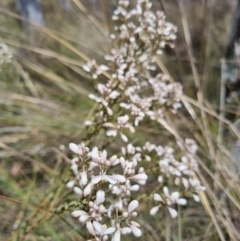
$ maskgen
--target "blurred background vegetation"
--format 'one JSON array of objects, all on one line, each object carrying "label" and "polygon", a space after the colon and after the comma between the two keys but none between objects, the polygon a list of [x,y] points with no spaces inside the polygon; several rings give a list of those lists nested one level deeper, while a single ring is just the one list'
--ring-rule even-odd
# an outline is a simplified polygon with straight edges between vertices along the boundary
[{"label": "blurred background vegetation", "polygon": [[[53,214],[52,210],[56,209],[66,201],[71,200],[71,196],[65,186],[69,173],[68,168],[70,155],[67,148],[69,142],[80,143],[84,129],[84,123],[94,108],[93,102],[88,98],[88,94],[94,91],[94,86],[82,69],[82,65],[93,58],[100,62],[104,60],[104,54],[108,53],[110,44],[108,37],[113,27],[111,15],[118,1],[96,0],[70,0],[67,10],[56,0],[40,0],[45,26],[30,25],[28,29],[23,28],[14,0],[0,0],[0,40],[8,45],[13,53],[13,62],[0,67],[0,211],[1,215],[0,228],[0,240],[45,240],[84,240],[81,236],[84,232],[77,221],[72,219],[69,211],[64,215]],[[184,93],[195,101],[197,91],[189,57],[189,47],[186,43],[183,21],[187,20],[192,41],[192,48],[201,83],[201,92],[204,97],[204,105],[208,112],[219,113],[221,73],[221,59],[224,55],[237,5],[237,0],[153,0],[154,10],[161,10],[165,12],[168,20],[178,26],[178,35],[175,48],[166,50],[162,57],[163,62],[175,80],[183,83]],[[214,146],[218,150],[217,139],[218,118],[207,115],[209,130],[200,130],[183,111],[174,123],[183,134],[190,131],[200,144],[200,151],[205,163],[204,173],[208,192],[214,192],[214,196],[209,195],[209,206],[196,204],[185,210],[181,220],[182,234],[181,239],[175,229],[178,221],[165,220],[168,226],[161,221],[161,217],[150,220],[144,227],[150,232],[139,240],[157,240],[154,231],[160,240],[237,240],[239,225],[239,177],[229,166],[225,153],[221,158],[221,165],[217,167],[207,149],[202,133],[206,131]],[[146,125],[145,135],[137,138],[144,139],[158,138],[156,134],[165,137],[165,133]],[[228,131],[224,137],[226,153],[231,149],[231,144],[235,139]],[[150,230],[152,221],[159,222],[159,231]],[[239,117],[236,104],[232,109],[236,114],[232,122]],[[179,2],[182,2],[183,9],[179,9]],[[219,233],[218,227],[222,231],[223,237]],[[169,226],[174,230],[171,234]],[[165,143],[162,138],[159,142]]]}]

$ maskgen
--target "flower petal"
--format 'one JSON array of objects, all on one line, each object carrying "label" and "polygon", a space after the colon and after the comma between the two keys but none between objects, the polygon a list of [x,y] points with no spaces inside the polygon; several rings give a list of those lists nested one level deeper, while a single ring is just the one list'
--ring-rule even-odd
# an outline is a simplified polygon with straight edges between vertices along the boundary
[{"label": "flower petal", "polygon": [[196,202],[199,202],[200,200],[199,196],[195,194],[192,194],[193,197]]},{"label": "flower petal", "polygon": [[75,180],[71,180],[73,181],[69,181],[66,185],[67,188],[73,188],[74,184],[75,184]]},{"label": "flower petal", "polygon": [[187,179],[186,178],[182,178],[182,182],[185,188],[188,189],[189,187],[189,183]]},{"label": "flower petal", "polygon": [[79,219],[79,221],[84,223],[85,222],[91,217],[87,214],[83,214],[85,215],[81,215]]},{"label": "flower petal", "polygon": [[83,194],[85,195],[83,196],[88,196],[91,192],[94,186],[92,183],[89,183],[84,190]]},{"label": "flower petal", "polygon": [[175,200],[179,200],[178,199],[180,195],[180,193],[178,192],[174,192],[171,194],[171,198]]},{"label": "flower petal", "polygon": [[111,227],[107,228],[104,232],[104,235],[108,235],[113,233],[114,231],[115,233],[116,227]]},{"label": "flower petal", "polygon": [[132,212],[138,207],[139,203],[137,200],[134,200],[130,202],[128,206],[128,212],[131,213]]},{"label": "flower petal", "polygon": [[172,218],[176,218],[178,213],[177,212],[175,209],[169,208],[168,209]]},{"label": "flower petal", "polygon": [[85,171],[84,170],[81,174],[81,183],[82,185],[86,185],[88,182],[87,176],[87,172]]},{"label": "flower petal", "polygon": [[104,202],[105,198],[105,192],[101,190],[99,190],[96,195],[96,204],[98,205]]},{"label": "flower petal", "polygon": [[113,112],[107,105],[106,107],[108,115],[110,115],[110,117],[113,113]]},{"label": "flower petal", "polygon": [[159,201],[159,202],[163,201],[162,197],[158,194],[156,192],[154,195],[154,199],[155,201]]},{"label": "flower petal", "polygon": [[117,174],[113,175],[113,178],[122,183],[125,183],[126,182],[126,178],[122,175]]},{"label": "flower petal", "polygon": [[168,198],[169,194],[169,191],[167,187],[165,187],[164,186],[163,191],[166,197],[167,196]]},{"label": "flower petal", "polygon": [[87,222],[86,226],[90,234],[92,234],[94,237],[96,235],[95,230],[92,223],[91,222]]},{"label": "flower petal", "polygon": [[160,205],[153,207],[150,211],[150,215],[154,215],[158,212]]},{"label": "flower petal", "polygon": [[85,211],[81,210],[75,210],[77,211],[72,212],[72,216],[76,217],[80,217],[79,216],[87,214]]},{"label": "flower petal", "polygon": [[141,180],[145,181],[148,177],[145,173],[139,173],[141,174],[137,174],[132,177],[133,179],[137,180]]},{"label": "flower petal", "polygon": [[137,237],[140,237],[142,235],[142,231],[137,227],[136,226],[132,226],[132,230],[133,234]]},{"label": "flower petal", "polygon": [[121,235],[119,228],[115,233],[112,239],[112,241],[120,241]]},{"label": "flower petal", "polygon": [[106,133],[107,136],[114,136],[114,138],[117,134],[117,131],[115,130],[108,130]]},{"label": "flower petal", "polygon": [[182,198],[181,198],[177,200],[177,203],[180,205],[186,205],[187,204],[187,200]]},{"label": "flower petal", "polygon": [[116,184],[117,182],[115,178],[109,175],[105,175],[105,179],[110,183],[112,184]]},{"label": "flower petal", "polygon": [[94,227],[97,232],[101,235],[102,235],[102,230],[103,232],[102,227],[102,226],[99,222],[95,221],[94,220],[93,225]]},{"label": "flower petal", "polygon": [[127,136],[121,133],[120,134],[120,135],[122,139],[124,142],[128,142],[128,140]]},{"label": "flower petal", "polygon": [[79,154],[79,149],[77,145],[73,143],[70,143],[69,145],[69,149],[74,152],[74,153]]},{"label": "flower petal", "polygon": [[102,176],[100,175],[93,177],[91,181],[93,184],[97,184],[98,183],[102,180]]},{"label": "flower petal", "polygon": [[74,187],[73,190],[78,196],[82,196],[82,190],[78,187]]},{"label": "flower petal", "polygon": [[132,185],[130,189],[132,191],[138,191],[140,187],[138,184],[134,184],[136,185]]},{"label": "flower petal", "polygon": [[128,234],[132,232],[131,228],[127,227],[123,227],[121,230],[122,234],[125,234],[123,235]]}]

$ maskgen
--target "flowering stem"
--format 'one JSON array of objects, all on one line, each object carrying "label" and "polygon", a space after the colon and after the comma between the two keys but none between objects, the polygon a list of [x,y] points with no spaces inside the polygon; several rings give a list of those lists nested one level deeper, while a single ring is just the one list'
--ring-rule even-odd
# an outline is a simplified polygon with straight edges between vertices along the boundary
[{"label": "flowering stem", "polygon": [[182,241],[182,223],[181,220],[182,222],[181,217],[181,205],[178,205],[178,241]]},{"label": "flowering stem", "polygon": [[170,232],[171,234],[170,225],[169,214],[166,208],[165,210],[166,223],[165,234],[165,239],[166,241],[170,241],[170,236],[171,238]]}]

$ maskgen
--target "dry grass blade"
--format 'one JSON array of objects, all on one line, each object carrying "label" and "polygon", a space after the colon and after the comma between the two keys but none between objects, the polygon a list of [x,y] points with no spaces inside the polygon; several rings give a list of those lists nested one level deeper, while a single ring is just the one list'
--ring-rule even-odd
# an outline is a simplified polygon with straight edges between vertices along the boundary
[{"label": "dry grass blade", "polygon": [[26,84],[26,85],[32,94],[35,98],[39,98],[40,97],[36,87],[35,86],[29,77],[29,75],[25,72],[20,64],[16,62],[13,63],[13,64],[16,68],[18,72],[23,78]]},{"label": "dry grass blade", "polygon": [[76,5],[85,15],[93,24],[95,27],[96,25],[96,27],[103,36],[104,37],[108,37],[106,33],[103,31],[104,29],[102,25],[93,17],[95,16],[93,16],[88,12],[87,8],[85,8],[83,4],[78,0],[70,0],[73,1]]},{"label": "dry grass blade", "polygon": [[25,160],[30,162],[36,165],[37,167],[50,174],[55,174],[56,176],[57,172],[56,171],[50,168],[46,165],[45,164],[38,161],[20,152],[16,151],[12,148],[8,146],[3,143],[0,143],[0,148],[7,150],[13,151],[15,156],[18,156],[24,159]]},{"label": "dry grass blade", "polygon": [[48,101],[42,99],[29,96],[26,96],[15,93],[6,93],[3,95],[6,100],[8,99],[20,101],[27,102],[31,104],[38,105],[40,105],[51,109],[58,110],[60,109],[60,106],[54,103],[52,103]]},{"label": "dry grass blade", "polygon": [[83,64],[84,63],[76,59],[70,58],[66,56],[62,55],[51,50],[40,48],[32,46],[31,46],[24,44],[11,40],[4,39],[4,42],[9,45],[12,46],[17,47],[23,49],[25,49],[43,56],[49,58],[53,58],[60,61],[61,62],[67,63],[72,65],[82,67]]},{"label": "dry grass blade", "polygon": [[55,84],[65,91],[69,94],[71,95],[73,94],[73,90],[75,89],[80,93],[86,95],[88,95],[88,91],[80,87],[76,87],[75,85],[68,81],[67,83],[67,81],[50,70],[44,67],[39,64],[37,65],[25,60],[22,60],[22,63],[29,68],[34,71],[42,75],[50,80],[52,80],[54,84]]},{"label": "dry grass blade", "polygon": [[39,212],[43,212],[45,214],[43,215],[48,215],[52,213],[46,210],[47,209],[40,208],[36,206],[33,206],[27,203],[23,203],[23,202],[12,198],[1,195],[0,194],[0,199],[4,200],[8,202],[10,202],[21,205],[28,208],[39,211]]},{"label": "dry grass blade", "polygon": [[[197,88],[197,97],[199,101],[203,106],[204,103],[204,98],[201,90],[201,86],[200,79],[197,68],[195,64],[196,61],[194,55],[192,47],[192,43],[189,28],[183,3],[183,0],[178,0],[179,7],[180,9],[184,34],[186,41],[188,54],[190,59],[190,62],[192,70],[196,88]],[[212,141],[209,137],[208,133],[204,130],[208,130],[209,128],[207,117],[204,112],[201,111],[202,120],[203,126],[202,130],[208,145],[209,150],[212,158],[214,161],[215,156],[215,152],[214,147]]]},{"label": "dry grass blade", "polygon": [[[32,22],[27,21],[37,29],[46,34],[69,49],[72,51],[84,60],[88,62],[89,62],[92,60],[84,54],[79,50],[68,42],[63,39],[59,38],[59,36],[57,35],[52,31],[46,28],[42,27],[40,27]],[[18,19],[25,20],[26,22],[26,19],[24,19],[13,13],[7,10],[0,8],[0,12],[1,12],[5,14]],[[107,72],[103,72],[103,73],[109,80],[111,77]]]},{"label": "dry grass blade", "polygon": [[230,127],[230,128],[237,137],[239,139],[240,139],[240,135],[239,132],[232,122],[222,117],[212,110],[204,106],[198,102],[192,99],[191,98],[184,95],[183,96],[182,98],[190,103],[195,106],[207,113],[221,121]]},{"label": "dry grass blade", "polygon": [[5,9],[0,8],[0,12],[7,15],[15,18],[18,19],[24,20],[28,22],[32,25],[37,29],[46,34],[57,41],[58,42],[62,44],[68,48],[76,54],[87,62],[91,60],[90,58],[89,58],[79,50],[72,45],[68,42],[66,40],[62,39],[52,31],[46,28],[42,27],[41,27],[37,25],[32,22],[30,22],[27,20],[21,17],[20,17],[16,14],[9,11]]},{"label": "dry grass blade", "polygon": [[211,219],[214,224],[219,235],[219,238],[223,241],[225,241],[225,239],[222,231],[216,219],[208,201],[204,192],[200,192],[199,194],[200,194],[201,201],[205,209],[208,213]]},{"label": "dry grass blade", "polygon": [[[208,202],[208,200],[207,196],[203,191],[200,196],[204,206],[208,211],[214,225],[216,224],[218,229],[221,230],[222,230],[219,234],[220,235],[224,234],[221,232],[223,231],[218,222],[221,221],[222,226],[224,226],[227,231],[229,235],[232,239],[230,240],[237,240],[240,234],[230,219],[227,214],[227,209],[226,211],[225,203],[221,200],[218,199],[214,192],[212,192],[212,188],[209,186],[208,182],[203,175],[199,173],[200,177],[206,188],[208,192],[207,192],[209,197],[210,197],[212,205]],[[224,195],[229,195],[225,193],[224,193]],[[211,208],[213,204],[214,208]]]},{"label": "dry grass blade", "polygon": [[[225,112],[224,114],[225,109],[225,105],[226,99],[225,101],[226,92],[225,81],[223,77],[223,73],[222,73],[221,74],[221,84],[220,101],[220,117],[223,118],[225,117]],[[218,136],[217,141],[220,143],[222,143],[223,139],[223,131],[224,129],[223,122],[219,121]],[[222,71],[223,72],[223,68],[224,60],[222,60]]]}]

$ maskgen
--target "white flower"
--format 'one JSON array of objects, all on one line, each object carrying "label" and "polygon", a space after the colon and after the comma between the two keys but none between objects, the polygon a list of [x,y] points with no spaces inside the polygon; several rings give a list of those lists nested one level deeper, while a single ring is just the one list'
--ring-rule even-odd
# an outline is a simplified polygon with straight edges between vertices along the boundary
[{"label": "white flower", "polygon": [[121,227],[120,224],[117,224],[116,227],[117,229],[113,236],[112,241],[120,241],[121,239],[121,234],[126,235],[126,234],[130,234],[132,231],[133,230],[129,227]]},{"label": "white flower", "polygon": [[106,164],[109,166],[114,166],[118,164],[119,164],[119,160],[115,154],[114,156],[113,156],[109,159],[109,163]]},{"label": "white flower", "polygon": [[130,227],[133,233],[136,237],[140,237],[142,235],[142,231],[139,229],[140,225],[136,222],[135,221],[131,221],[130,223]]},{"label": "white flower", "polygon": [[114,177],[110,175],[107,175],[104,173],[101,174],[93,177],[92,178],[91,182],[94,184],[96,184],[100,182],[101,181],[106,182],[106,181],[112,184],[116,184],[117,182],[117,181]]},{"label": "white flower", "polygon": [[[154,207],[150,210],[150,214],[153,215],[155,215],[159,209],[161,205],[161,204]],[[163,202],[163,200],[161,196],[159,194],[155,193],[154,196],[154,200],[158,202]]]},{"label": "white flower", "polygon": [[[79,217],[79,221],[83,223],[85,223],[90,220],[92,219],[99,222],[100,221],[102,220],[102,214],[106,212],[107,211],[105,207],[104,207],[102,203],[105,201],[105,192],[101,190],[99,190],[96,194],[96,199],[93,203],[93,201],[90,201],[88,205],[89,207],[89,212],[87,212],[83,210],[77,210],[72,213],[73,216],[75,217]],[[90,229],[91,229],[90,224],[88,224]]]},{"label": "white flower", "polygon": [[116,97],[117,97],[121,94],[117,91],[113,91],[109,94],[109,98],[112,99],[116,99]]},{"label": "white flower", "polygon": [[106,236],[115,232],[116,228],[114,227],[109,227],[108,229],[106,225],[101,225],[99,222],[95,221],[93,223],[93,227],[94,227],[97,234],[100,235],[101,239],[102,238],[101,240],[106,240],[107,237]]},{"label": "white flower", "polygon": [[108,70],[109,70],[109,67],[105,65],[102,65],[98,66],[98,67],[96,71],[96,74],[99,75]]},{"label": "white flower", "polygon": [[121,165],[124,173],[124,175],[129,175],[130,177],[135,174],[135,169],[137,165],[137,161],[134,161],[134,160],[131,162],[130,162],[126,160],[122,157],[121,156],[120,161]]},{"label": "white flower", "polygon": [[131,191],[137,191],[139,190],[139,186],[138,184],[132,185],[131,186],[130,180],[127,179],[125,182],[121,182],[116,184],[110,184],[109,186],[111,190],[112,193],[119,196],[120,195],[125,195],[129,196],[131,195]]},{"label": "white flower", "polygon": [[108,105],[108,101],[106,99],[99,97],[96,96],[92,94],[89,94],[89,98],[94,100],[99,103],[101,103],[106,109],[109,116],[111,116],[113,114],[112,110]]},{"label": "white flower", "polygon": [[117,229],[113,236],[112,241],[120,241],[121,239],[121,234],[125,235],[131,233],[132,231],[130,227],[122,227],[122,229],[118,223],[117,226],[116,224]]},{"label": "white flower", "polygon": [[79,217],[79,221],[83,223],[85,223],[90,217],[90,215],[86,212],[82,210],[79,210],[72,212],[72,216],[77,217]]},{"label": "white flower", "polygon": [[173,205],[172,204],[186,205],[187,203],[187,201],[185,199],[181,198],[179,198],[180,194],[179,192],[174,192],[170,195],[167,187],[165,187],[164,186],[163,191],[165,195],[165,198],[162,198],[159,194],[155,193],[154,196],[154,200],[159,203],[158,205],[153,207],[150,211],[151,216],[152,215],[154,215],[158,212],[159,208],[163,205],[166,205],[172,218],[176,218],[177,216],[177,211],[169,206]]},{"label": "white flower", "polygon": [[94,60],[92,60],[85,65],[82,66],[84,67],[82,67],[84,71],[89,72],[91,72],[94,68],[95,64],[96,66],[96,61]]},{"label": "white flower", "polygon": [[141,185],[145,185],[146,181],[148,177],[145,173],[139,173],[141,174],[137,174],[129,178],[132,179]]},{"label": "white flower", "polygon": [[128,217],[132,216],[136,217],[137,216],[137,212],[133,212],[138,206],[139,202],[136,200],[134,200],[129,203],[127,212],[123,212],[123,214],[122,214],[124,218],[128,218]]},{"label": "white flower", "polygon": [[74,144],[76,143],[70,143],[69,145],[69,149],[75,153],[76,154],[81,155],[79,156],[86,155],[89,151],[89,149],[82,143],[79,145]]},{"label": "white flower", "polygon": [[169,205],[169,206],[176,203],[177,204],[182,205],[186,205],[187,203],[186,199],[179,198],[180,194],[179,192],[174,192],[170,195],[167,187],[164,187],[163,189],[164,195],[165,193],[167,205]]},{"label": "white flower", "polygon": [[89,153],[89,155],[92,159],[92,161],[100,165],[105,165],[107,160],[107,152],[108,151],[104,150],[101,152],[99,152],[97,147],[95,147],[93,148],[91,153]]}]

